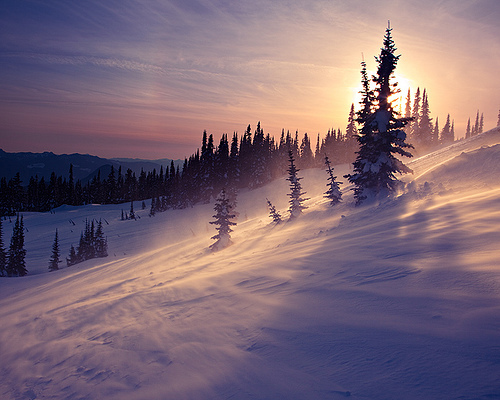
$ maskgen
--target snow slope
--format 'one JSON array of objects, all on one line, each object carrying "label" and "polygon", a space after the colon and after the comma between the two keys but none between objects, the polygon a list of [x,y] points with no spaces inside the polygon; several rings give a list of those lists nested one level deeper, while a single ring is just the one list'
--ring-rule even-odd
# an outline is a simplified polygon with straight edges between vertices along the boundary
[{"label": "snow slope", "polygon": [[[332,209],[322,197],[328,178],[323,170],[300,171],[303,187],[310,199],[304,215],[294,222],[271,226],[265,199],[269,198],[283,213],[287,208],[287,183],[284,179],[259,189],[239,194],[239,219],[232,236],[233,246],[216,253],[209,252],[213,203],[186,210],[171,210],[149,219],[146,210],[136,212],[142,217],[136,221],[120,221],[121,207],[127,212],[129,205],[62,207],[53,214],[25,214],[28,277],[0,279],[0,399],[373,399],[500,399],[500,178],[500,129],[496,129],[410,162],[414,175],[405,177],[409,190],[381,203],[355,207],[348,187],[344,185],[344,202]],[[54,233],[58,227],[63,255],[77,242],[86,218],[104,218],[110,257],[92,260],[48,274],[47,270]],[[334,173],[341,178],[349,166],[336,166]],[[4,238],[10,238],[11,223],[4,223]]]}]

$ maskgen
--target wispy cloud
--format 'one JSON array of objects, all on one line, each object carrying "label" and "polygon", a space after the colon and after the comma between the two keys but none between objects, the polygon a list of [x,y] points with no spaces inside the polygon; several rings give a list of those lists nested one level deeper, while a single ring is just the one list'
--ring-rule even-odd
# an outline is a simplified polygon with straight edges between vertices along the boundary
[{"label": "wispy cloud", "polygon": [[[343,126],[352,100],[353,86],[359,83],[359,63],[363,52],[370,65],[379,50],[387,20],[391,19],[397,46],[403,55],[397,69],[417,84],[428,88],[433,114],[464,113],[458,92],[467,88],[469,98],[478,98],[472,109],[482,108],[495,119],[500,99],[481,102],[479,88],[485,90],[497,83],[500,58],[497,42],[500,32],[497,23],[500,3],[496,0],[428,0],[418,3],[407,0],[340,1],[322,0],[231,1],[222,0],[88,0],[84,2],[22,0],[9,1],[0,14],[0,89],[1,117],[18,131],[23,130],[23,105],[27,106],[34,122],[37,118],[52,129],[62,131],[77,121],[87,128],[109,132],[115,129],[125,135],[144,129],[151,136],[163,131],[184,133],[187,154],[204,128],[218,132],[235,130],[258,119],[274,133],[282,128],[321,133],[332,126]],[[10,135],[3,123],[0,133],[2,141]],[[90,115],[95,119],[92,125],[83,124]],[[36,129],[33,122],[27,129]],[[159,147],[152,143],[152,152]]]},{"label": "wispy cloud", "polygon": [[19,53],[15,54],[9,54],[3,55],[3,58],[7,58],[50,64],[62,65],[79,66],[86,65],[100,67],[113,68],[126,70],[160,74],[165,72],[164,69],[158,66],[141,62],[131,60],[114,58],[107,58],[84,55],[85,56],[47,54],[37,53]]}]

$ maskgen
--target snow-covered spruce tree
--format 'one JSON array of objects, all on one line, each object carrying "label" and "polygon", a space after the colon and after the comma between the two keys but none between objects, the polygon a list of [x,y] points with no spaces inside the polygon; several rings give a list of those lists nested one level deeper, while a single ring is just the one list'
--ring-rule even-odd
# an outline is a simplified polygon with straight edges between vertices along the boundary
[{"label": "snow-covered spruce tree", "polygon": [[13,229],[13,233],[12,235],[7,257],[8,257],[6,268],[7,276],[25,276],[28,272],[25,265],[25,261],[26,251],[24,247],[24,228],[23,217],[19,218],[19,213],[18,215]]},{"label": "snow-covered spruce tree", "polygon": [[269,210],[269,215],[273,220],[274,223],[278,224],[282,222],[282,218],[279,212],[277,211],[275,206],[271,203],[269,199],[266,198]]},{"label": "snow-covered spruce tree", "polygon": [[288,178],[286,178],[290,183],[290,192],[288,195],[290,198],[289,204],[290,204],[289,210],[291,220],[299,216],[302,212],[302,210],[308,208],[302,204],[305,201],[309,199],[303,197],[307,192],[302,192],[302,188],[300,182],[302,178],[297,176],[297,174],[300,170],[296,168],[292,150],[289,150],[289,159]]},{"label": "snow-covered spruce tree", "polygon": [[362,103],[363,108],[358,114],[357,122],[361,124],[361,129],[358,139],[360,147],[357,158],[353,165],[354,169],[352,174],[346,175],[350,183],[355,185],[354,191],[357,205],[369,198],[385,197],[396,190],[400,183],[394,174],[413,172],[398,157],[413,157],[406,149],[414,147],[406,143],[406,135],[402,128],[409,122],[409,118],[397,118],[397,114],[392,107],[390,97],[397,92],[397,83],[390,82],[400,56],[394,54],[396,50],[391,34],[392,29],[387,27],[381,54],[375,59],[378,64],[377,74],[372,78],[376,85],[374,99],[367,83],[365,64],[362,69],[363,99]]},{"label": "snow-covered spruce tree", "polygon": [[60,257],[59,241],[58,236],[58,230],[56,229],[54,240],[52,248],[52,255],[49,262],[49,271],[59,270],[59,263],[61,262]]},{"label": "snow-covered spruce tree", "polygon": [[497,126],[500,126],[500,110],[499,108],[498,117]]},{"label": "snow-covered spruce tree", "polygon": [[3,240],[2,221],[1,216],[0,218],[0,276],[4,276],[6,272],[6,267],[7,255],[4,246]]},{"label": "snow-covered spruce tree", "polygon": [[216,220],[208,222],[211,224],[217,225],[216,230],[219,232],[210,239],[217,240],[210,247],[211,250],[216,251],[221,250],[227,247],[231,244],[230,236],[230,232],[232,232],[231,226],[237,225],[231,219],[235,218],[235,214],[231,213],[233,208],[229,199],[226,195],[224,188],[217,197],[214,209],[216,213],[213,217]]},{"label": "snow-covered spruce tree", "polygon": [[325,193],[324,197],[330,200],[330,205],[333,206],[337,204],[341,201],[342,195],[340,188],[340,182],[337,182],[336,179],[337,177],[333,175],[333,168],[331,167],[331,163],[328,157],[329,156],[325,156],[325,164],[327,168],[326,171],[328,175],[328,181],[327,185],[328,189]]}]

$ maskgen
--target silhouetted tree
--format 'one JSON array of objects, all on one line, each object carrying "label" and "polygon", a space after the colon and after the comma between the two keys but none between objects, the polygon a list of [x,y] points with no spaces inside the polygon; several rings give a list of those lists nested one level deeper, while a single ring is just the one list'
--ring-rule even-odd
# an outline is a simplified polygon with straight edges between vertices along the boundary
[{"label": "silhouetted tree", "polygon": [[68,257],[66,258],[66,262],[68,267],[78,263],[80,261],[77,255],[77,253],[73,245],[71,245]]},{"label": "silhouetted tree", "polygon": [[4,247],[3,238],[2,222],[2,218],[0,216],[0,276],[4,276],[6,272],[7,255]]},{"label": "silhouetted tree", "polygon": [[104,236],[102,222],[101,218],[97,224],[97,226],[94,239],[94,243],[93,243],[95,250],[94,252],[96,257],[100,258],[109,256],[108,255],[108,249],[107,240]]},{"label": "silhouetted tree", "polygon": [[475,123],[472,129],[471,136],[476,136],[479,132],[480,127],[479,116],[479,111],[478,109],[476,116]]},{"label": "silhouetted tree", "polygon": [[412,112],[411,116],[412,118],[411,122],[409,125],[409,138],[411,142],[416,142],[419,134],[419,129],[420,107],[420,100],[421,102],[420,93],[420,88],[418,87],[415,95]]},{"label": "silhouetted tree", "polygon": [[327,156],[325,156],[325,164],[327,168],[326,171],[328,175],[328,181],[327,185],[328,189],[325,193],[324,197],[330,200],[330,205],[336,205],[341,201],[342,195],[339,184],[336,180],[337,177],[333,175],[333,167],[331,167],[331,163]]},{"label": "silhouetted tree", "polygon": [[280,214],[276,209],[274,205],[271,203],[269,199],[266,199],[268,205],[270,217],[274,220],[272,221],[277,224],[282,222],[282,218]]},{"label": "silhouetted tree", "polygon": [[134,220],[136,219],[134,209],[133,201],[132,200],[130,206],[129,219],[134,219]]},{"label": "silhouetted tree", "polygon": [[52,248],[52,254],[51,258],[49,262],[49,271],[59,270],[59,263],[61,262],[60,257],[59,241],[58,236],[58,230],[56,229],[54,240]]},{"label": "silhouetted tree", "polygon": [[290,193],[287,195],[290,197],[289,206],[290,219],[293,219],[299,216],[302,212],[302,210],[308,208],[302,204],[305,201],[309,199],[303,197],[306,193],[302,191],[302,187],[299,181],[303,178],[297,176],[297,174],[300,170],[296,168],[295,164],[295,160],[292,152],[290,149],[289,154],[289,160],[288,177],[287,179],[290,183]]},{"label": "silhouetted tree", "polygon": [[412,115],[411,112],[411,98],[410,89],[409,87],[406,99],[405,110],[405,118],[410,119]]},{"label": "silhouetted tree", "polygon": [[407,173],[412,171],[400,161],[401,156],[409,157],[413,156],[405,149],[414,147],[406,143],[406,135],[402,128],[410,121],[406,118],[397,118],[397,113],[393,110],[389,97],[395,93],[396,84],[390,82],[400,56],[394,54],[396,50],[391,34],[391,28],[387,27],[383,45],[380,56],[376,58],[378,65],[377,73],[373,79],[376,85],[376,99],[374,103],[367,87],[366,68],[365,64],[362,69],[363,99],[363,109],[358,115],[358,121],[362,126],[358,140],[360,147],[357,158],[353,165],[354,169],[353,174],[345,175],[355,186],[354,190],[357,204],[370,197],[386,196],[396,190],[400,183],[394,174],[401,173]]},{"label": "silhouetted tree", "polygon": [[25,261],[26,251],[24,247],[24,228],[23,217],[20,218],[18,213],[13,230],[9,250],[8,250],[6,270],[8,276],[25,276],[28,272],[26,268]]},{"label": "silhouetted tree", "polygon": [[454,139],[451,129],[451,125],[450,116],[448,113],[447,118],[447,119],[442,131],[441,132],[441,143],[447,145],[453,143]]},{"label": "silhouetted tree", "polygon": [[428,99],[428,95],[426,89],[424,89],[422,100],[422,105],[419,118],[419,122],[417,139],[414,144],[426,149],[437,144],[437,141],[435,142],[432,141],[432,118],[430,118],[430,111]]}]

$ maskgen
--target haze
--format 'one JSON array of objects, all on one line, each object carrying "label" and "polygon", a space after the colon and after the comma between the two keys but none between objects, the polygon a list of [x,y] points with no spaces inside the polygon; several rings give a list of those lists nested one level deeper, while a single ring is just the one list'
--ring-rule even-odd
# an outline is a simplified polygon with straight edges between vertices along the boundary
[{"label": "haze", "polygon": [[500,105],[500,50],[498,45],[500,4],[497,0],[453,1],[317,1],[231,2],[222,0],[144,1],[89,1],[74,3],[59,1],[21,1],[5,0],[0,15],[0,147],[6,151],[52,151],[56,153],[88,153],[105,157],[182,158],[194,152],[199,145],[204,128],[218,138],[222,133],[243,132],[246,126],[260,121],[265,131],[278,136],[282,129],[324,135],[331,127],[345,129],[348,112],[359,88],[359,66],[363,52],[369,69],[375,67],[373,55],[378,54],[383,33],[390,18],[396,45],[401,56],[396,72],[402,86],[427,88],[432,116],[443,122],[449,112],[454,120],[457,137],[463,136],[468,117],[474,120],[477,110],[484,114],[486,130],[495,126]]}]

